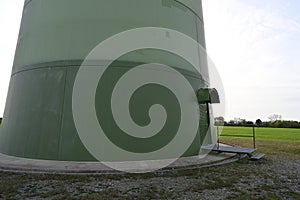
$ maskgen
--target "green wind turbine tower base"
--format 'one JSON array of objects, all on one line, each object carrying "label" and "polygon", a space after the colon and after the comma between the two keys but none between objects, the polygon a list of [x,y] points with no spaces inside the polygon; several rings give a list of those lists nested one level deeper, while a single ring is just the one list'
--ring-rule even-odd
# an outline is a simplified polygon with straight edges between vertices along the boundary
[{"label": "green wind turbine tower base", "polygon": [[[86,148],[80,139],[76,129],[72,112],[72,94],[74,82],[79,68],[88,54],[100,43],[111,36],[130,29],[144,27],[159,27],[171,29],[186,34],[205,47],[204,27],[201,0],[86,0],[25,0],[23,14],[11,77],[4,116],[0,133],[0,153],[17,157],[50,160],[75,161],[95,161],[94,157]],[[181,73],[190,83],[196,94],[199,88],[206,88],[210,85],[208,77],[200,77],[189,63],[168,52],[150,49],[134,50],[122,56],[112,63],[104,79],[99,82],[95,107],[97,114],[101,113],[104,118],[103,126],[113,134],[118,130],[107,105],[110,100],[111,93],[117,80],[130,69],[142,63],[163,63],[173,67]],[[175,121],[167,124],[164,130],[167,134],[177,129],[181,119],[175,116],[178,105],[171,103],[172,94],[157,86],[151,86],[146,94],[137,96],[132,111],[138,124],[143,125],[149,124],[149,119],[141,116],[147,115],[139,102],[145,102],[150,105],[159,101],[164,105],[169,116]],[[207,133],[208,121],[206,104],[200,104],[200,128],[195,138],[183,156],[193,156],[198,155],[202,141]],[[120,143],[125,146],[131,143],[125,139],[120,138]],[[202,70],[208,73],[207,65]],[[156,99],[150,98],[159,93],[164,95],[156,95]],[[161,143],[169,142],[162,138]]]}]

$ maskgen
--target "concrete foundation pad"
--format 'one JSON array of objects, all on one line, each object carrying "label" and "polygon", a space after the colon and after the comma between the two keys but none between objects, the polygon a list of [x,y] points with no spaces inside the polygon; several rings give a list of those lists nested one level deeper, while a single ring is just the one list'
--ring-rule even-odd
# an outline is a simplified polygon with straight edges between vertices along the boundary
[{"label": "concrete foundation pad", "polygon": [[[9,156],[4,154],[0,154],[0,171],[18,172],[27,173],[47,173],[70,174],[112,174],[123,173],[107,166],[100,162],[84,162],[64,161],[42,160],[31,159]],[[181,169],[192,168],[199,168],[207,166],[222,164],[227,160],[230,162],[237,160],[232,158],[235,158],[236,154],[228,153],[219,153],[211,152],[203,158],[200,158],[199,156],[180,158],[166,168],[161,169],[162,171],[167,170]],[[126,162],[123,163],[126,165]]]}]

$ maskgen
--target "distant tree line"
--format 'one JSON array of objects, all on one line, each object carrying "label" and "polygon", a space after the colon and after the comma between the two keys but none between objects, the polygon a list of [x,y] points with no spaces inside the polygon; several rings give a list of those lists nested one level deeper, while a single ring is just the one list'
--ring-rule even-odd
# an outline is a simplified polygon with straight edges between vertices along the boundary
[{"label": "distant tree line", "polygon": [[261,126],[263,127],[267,127],[282,128],[300,128],[300,122],[296,121],[291,121],[281,120],[283,121],[267,122],[263,122]]},{"label": "distant tree line", "polygon": [[268,117],[270,121],[262,121],[261,119],[257,119],[255,122],[251,121],[247,121],[246,119],[236,118],[232,120],[226,121],[225,122],[224,117],[216,117],[215,120],[215,125],[220,126],[220,125],[229,126],[253,126],[253,125],[261,127],[265,127],[282,128],[300,128],[300,122],[291,120],[282,120],[282,119],[281,115],[277,115],[275,114]]},{"label": "distant tree line", "polygon": [[0,125],[2,122],[2,118],[0,118]]}]

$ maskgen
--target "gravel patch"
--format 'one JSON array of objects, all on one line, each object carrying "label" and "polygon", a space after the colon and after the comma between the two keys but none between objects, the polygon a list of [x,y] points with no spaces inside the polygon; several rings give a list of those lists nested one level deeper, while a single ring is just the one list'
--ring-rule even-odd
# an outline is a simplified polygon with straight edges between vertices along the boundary
[{"label": "gravel patch", "polygon": [[172,172],[133,175],[129,174],[121,175],[90,175],[88,176],[58,175],[26,174],[0,173],[0,198],[5,199],[109,199],[210,199],[214,200],[219,199],[300,199],[300,161],[299,157],[287,158],[275,156],[268,156],[258,161],[253,161],[246,159],[224,165],[197,169],[179,170]]}]

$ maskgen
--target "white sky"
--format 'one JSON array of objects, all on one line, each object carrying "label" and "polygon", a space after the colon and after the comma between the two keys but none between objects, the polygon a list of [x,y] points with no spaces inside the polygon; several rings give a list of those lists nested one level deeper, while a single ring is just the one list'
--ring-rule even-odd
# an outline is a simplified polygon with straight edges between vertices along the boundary
[{"label": "white sky", "polygon": [[[300,120],[300,82],[298,76],[300,76],[300,35],[300,1],[295,0],[203,0],[204,15],[207,49],[210,56],[218,68],[224,84],[227,103],[227,111],[226,120],[232,119],[236,117],[246,118],[248,120],[254,120],[258,118],[266,120],[269,115],[274,113],[281,114],[284,119]],[[15,48],[17,40],[21,17],[23,4],[24,0],[0,0],[0,59],[1,63],[0,82],[0,117],[3,114],[13,60]]]},{"label": "white sky", "polygon": [[8,88],[13,61],[15,49],[17,41],[18,34],[20,23],[22,13],[23,1],[21,0],[0,0],[0,58],[1,66],[0,64],[1,69],[0,74],[0,117],[4,116],[3,115]]},{"label": "white sky", "polygon": [[203,0],[204,17],[206,36],[206,40],[208,53],[218,68],[224,84],[227,106],[227,111],[226,120],[236,117],[240,117],[252,120],[259,118],[266,120],[269,115],[273,113],[277,113],[282,115],[284,119],[289,119],[300,120],[300,65],[300,1],[293,0]]}]

